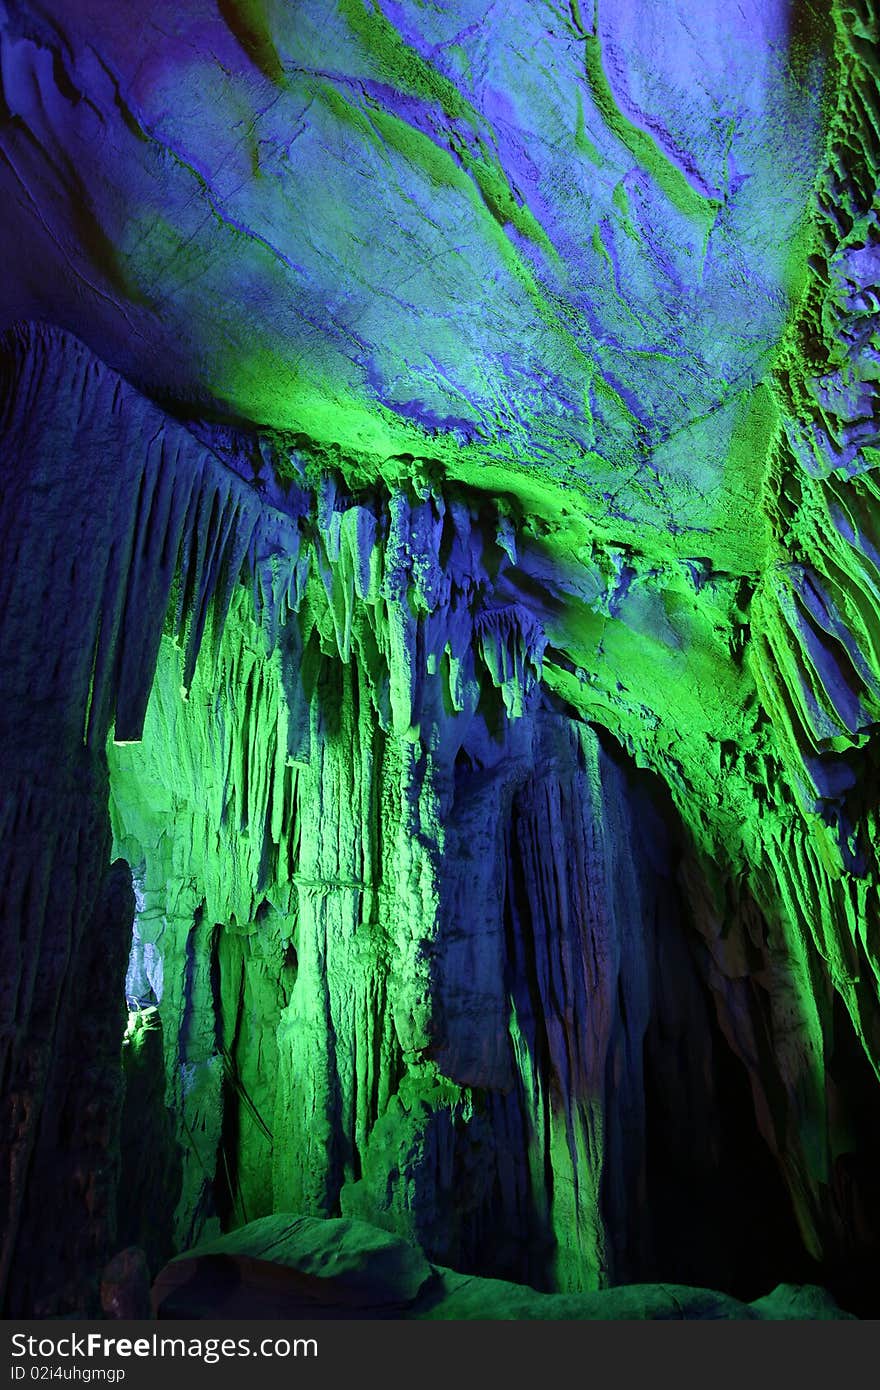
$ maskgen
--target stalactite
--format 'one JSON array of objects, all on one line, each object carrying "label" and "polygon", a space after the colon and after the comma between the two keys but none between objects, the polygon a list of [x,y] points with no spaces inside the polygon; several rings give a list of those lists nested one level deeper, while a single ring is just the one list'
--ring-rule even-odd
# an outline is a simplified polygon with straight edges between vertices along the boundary
[{"label": "stalactite", "polygon": [[[0,639],[17,657],[0,674],[2,981],[4,1307],[81,1314],[96,1310],[96,1273],[121,1236],[144,1228],[117,1191],[122,1117],[159,1137],[140,1180],[172,1206],[150,1258],[278,1212],[363,1218],[418,1243],[432,1260],[553,1290],[593,1290],[627,1278],[746,1279],[738,1218],[760,1210],[779,1260],[845,1261],[878,1239],[880,1217],[852,1222],[865,1190],[841,1115],[880,1070],[876,729],[880,721],[880,537],[877,525],[878,274],[876,77],[866,0],[832,7],[826,155],[804,226],[811,262],[770,368],[749,357],[738,397],[722,373],[687,425],[612,386],[603,335],[590,330],[590,361],[572,335],[581,311],[543,283],[530,214],[492,184],[491,229],[563,376],[503,369],[541,399],[533,420],[518,398],[442,428],[423,402],[399,407],[419,428],[401,435],[382,373],[359,359],[382,425],[349,401],[340,440],[328,440],[323,386],[310,434],[289,429],[285,391],[191,390],[209,416],[241,400],[264,425],[171,417],[59,328],[25,324],[4,338],[2,435],[9,480],[0,503]],[[596,30],[582,87],[614,138],[672,203],[663,237],[716,207],[615,107]],[[2,33],[31,78],[8,83],[7,102],[24,129],[53,83],[45,44]],[[48,1184],[70,1205],[70,1245],[37,1270],[23,1252],[46,1243]],[[712,1236],[679,1253],[673,1226],[692,1198]],[[65,1090],[85,1038],[93,1102],[79,1114]],[[620,182],[615,227],[635,246],[647,220]],[[615,228],[602,223],[591,243],[621,292]],[[148,1088],[131,1060],[135,1035],[164,1070],[164,1088]],[[485,198],[490,173],[467,157],[454,186]],[[846,1098],[839,1078],[858,1040],[867,1075]],[[125,1068],[119,1064],[127,977],[149,1001],[134,1000]],[[705,474],[689,470],[694,430],[707,422]],[[627,348],[668,372],[666,349]],[[723,1214],[711,1184],[734,1189]],[[133,917],[137,958],[125,976]]]}]

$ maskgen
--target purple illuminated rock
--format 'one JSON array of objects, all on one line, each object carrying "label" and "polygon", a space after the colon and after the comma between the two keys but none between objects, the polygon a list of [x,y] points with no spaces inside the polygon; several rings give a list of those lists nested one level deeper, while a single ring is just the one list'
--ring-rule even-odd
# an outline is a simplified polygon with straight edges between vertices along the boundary
[{"label": "purple illuminated rock", "polygon": [[133,1319],[149,1317],[151,1312],[150,1297],[150,1273],[144,1251],[137,1247],[128,1247],[116,1254],[103,1270],[101,1282],[101,1306],[105,1316],[111,1318]]},{"label": "purple illuminated rock", "polygon": [[[0,1301],[9,1315],[97,1312],[105,1261],[121,1246],[142,1246],[151,1263],[297,1210],[339,1278],[302,1266],[309,1290],[373,1309],[357,1271],[391,1260],[386,1310],[430,1260],[463,1317],[486,1299],[520,1317],[551,1299],[608,1299],[642,1316],[737,1307],[784,1280],[765,1307],[822,1310],[821,1296],[787,1292],[819,1280],[865,1311],[877,1304],[880,1018],[876,941],[880,695],[880,546],[876,74],[870,1],[520,6],[214,1],[4,0],[0,7],[0,170],[7,274],[0,289],[0,539],[0,1070]],[[242,1248],[204,1256],[217,1301],[229,1271],[259,1268],[276,1302],[289,1273]],[[343,1274],[321,1218],[355,1242]]]}]

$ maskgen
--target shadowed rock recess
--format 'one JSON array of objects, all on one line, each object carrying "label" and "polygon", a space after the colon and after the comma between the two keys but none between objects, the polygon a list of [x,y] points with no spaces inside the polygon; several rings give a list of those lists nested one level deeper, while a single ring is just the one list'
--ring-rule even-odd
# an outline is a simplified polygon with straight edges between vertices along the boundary
[{"label": "shadowed rock recess", "polygon": [[129,1310],[149,1272],[160,1317],[228,1310],[432,1317],[806,1317],[880,1314],[880,285],[878,51],[873,0],[591,0],[488,5],[468,0],[0,0],[0,184],[5,272],[0,287],[0,1306],[6,1316],[98,1313]]}]

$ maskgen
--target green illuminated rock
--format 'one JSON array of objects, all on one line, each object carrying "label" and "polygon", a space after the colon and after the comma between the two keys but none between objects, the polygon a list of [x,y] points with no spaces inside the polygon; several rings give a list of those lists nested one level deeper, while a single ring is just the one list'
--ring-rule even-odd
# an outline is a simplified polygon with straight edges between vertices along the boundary
[{"label": "green illuminated rock", "polygon": [[[366,4],[155,5],[123,17],[101,0],[22,2],[2,8],[0,139],[10,261],[3,292],[0,643],[2,1130],[0,1283],[9,1315],[95,1311],[100,1270],[121,1247],[144,1246],[151,1263],[287,1212],[379,1228],[448,1272],[450,1305],[474,1314],[469,1277],[507,1282],[495,1315],[626,1284],[727,1290],[718,1304],[818,1280],[866,1310],[877,1305],[880,1018],[878,803],[880,700],[880,548],[876,34],[869,0],[792,8],[779,3],[499,7]],[[678,1296],[619,1296],[648,1317]],[[776,1292],[761,1312],[789,1316],[788,1294]]]},{"label": "green illuminated rock", "polygon": [[315,1319],[358,1316],[424,1320],[520,1319],[561,1320],[711,1320],[848,1319],[825,1291],[814,1287],[782,1285],[750,1304],[706,1289],[674,1285],[633,1285],[587,1294],[548,1294],[500,1280],[467,1276],[427,1264],[413,1247],[359,1221],[307,1219],[281,1214],[252,1223],[233,1233],[185,1252],[161,1271],[153,1287],[153,1304],[159,1319],[214,1317],[298,1318]]}]

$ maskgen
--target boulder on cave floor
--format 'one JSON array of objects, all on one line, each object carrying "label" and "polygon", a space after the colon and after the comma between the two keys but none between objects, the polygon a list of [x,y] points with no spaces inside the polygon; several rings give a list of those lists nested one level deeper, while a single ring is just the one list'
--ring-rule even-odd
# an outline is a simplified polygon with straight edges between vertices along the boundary
[{"label": "boulder on cave floor", "polygon": [[424,1287],[435,1280],[432,1268],[417,1247],[360,1220],[304,1217],[289,1214],[266,1216],[176,1257],[161,1270],[153,1286],[153,1305],[159,1317],[394,1317],[413,1305]]},{"label": "boulder on cave floor", "polygon": [[153,1306],[159,1319],[227,1317],[236,1318],[299,1318],[472,1320],[476,1319],[607,1320],[801,1320],[850,1318],[822,1288],[783,1284],[751,1304],[711,1290],[668,1284],[627,1285],[590,1293],[550,1294],[505,1281],[463,1274],[430,1264],[417,1247],[362,1220],[275,1215],[264,1217],[176,1257],[161,1270],[153,1286]]}]

